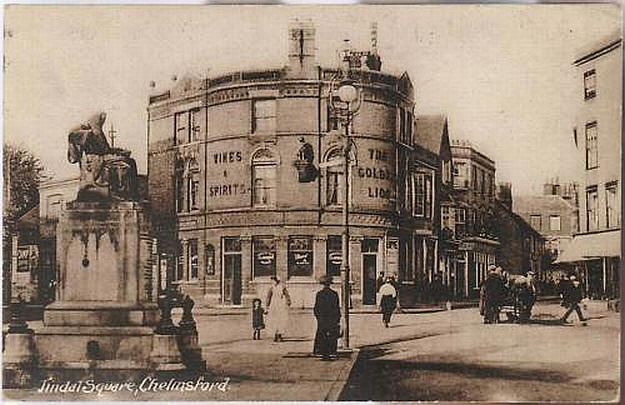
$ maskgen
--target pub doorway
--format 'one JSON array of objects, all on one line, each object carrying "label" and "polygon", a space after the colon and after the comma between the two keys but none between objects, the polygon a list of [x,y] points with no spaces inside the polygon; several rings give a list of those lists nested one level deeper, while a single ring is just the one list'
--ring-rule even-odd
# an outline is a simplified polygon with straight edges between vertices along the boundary
[{"label": "pub doorway", "polygon": [[377,265],[379,239],[363,239],[361,243],[362,261],[363,293],[363,305],[376,305],[376,293]]},{"label": "pub doorway", "polygon": [[235,237],[231,238],[223,238],[222,249],[222,303],[233,305],[240,305],[242,292],[241,270],[242,259],[240,238]]}]

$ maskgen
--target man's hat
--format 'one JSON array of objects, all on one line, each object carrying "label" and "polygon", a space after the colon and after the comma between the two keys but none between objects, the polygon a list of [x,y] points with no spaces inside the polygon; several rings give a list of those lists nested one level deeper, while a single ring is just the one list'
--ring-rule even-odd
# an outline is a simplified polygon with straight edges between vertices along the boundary
[{"label": "man's hat", "polygon": [[320,284],[327,285],[331,285],[332,283],[332,276],[321,276],[319,280]]}]

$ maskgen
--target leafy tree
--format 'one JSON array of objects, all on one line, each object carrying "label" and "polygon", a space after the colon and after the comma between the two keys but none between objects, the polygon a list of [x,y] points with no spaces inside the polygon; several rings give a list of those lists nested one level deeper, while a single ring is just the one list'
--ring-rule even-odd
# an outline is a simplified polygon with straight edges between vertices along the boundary
[{"label": "leafy tree", "polygon": [[8,210],[4,211],[9,214],[11,220],[15,220],[27,212],[39,203],[39,183],[44,170],[38,157],[22,146],[4,143],[3,156],[4,162],[8,163],[10,192],[10,201],[6,202]]},{"label": "leafy tree", "polygon": [[39,203],[39,183],[44,170],[39,159],[23,146],[5,143],[3,148],[4,186],[9,186],[10,195],[8,201],[3,201],[3,300],[5,304],[10,296],[10,286],[11,236],[15,231],[17,219]]}]

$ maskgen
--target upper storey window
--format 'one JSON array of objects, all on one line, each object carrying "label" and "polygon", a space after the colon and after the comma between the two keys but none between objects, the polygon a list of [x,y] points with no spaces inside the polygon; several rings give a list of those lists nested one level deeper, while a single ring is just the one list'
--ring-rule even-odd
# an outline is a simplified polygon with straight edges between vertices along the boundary
[{"label": "upper storey window", "polygon": [[252,175],[253,193],[252,198],[253,206],[275,206],[276,202],[276,179],[277,163],[272,153],[267,149],[261,149],[252,157]]},{"label": "upper storey window", "polygon": [[594,121],[586,124],[585,132],[586,138],[586,169],[593,169],[598,167],[598,144],[597,123],[598,122]]},{"label": "upper storey window", "polygon": [[179,145],[187,142],[188,137],[189,119],[189,111],[180,112],[175,114],[174,119],[175,117],[175,123],[174,144]]},{"label": "upper storey window", "polygon": [[400,107],[398,108],[399,120],[399,141],[404,144],[409,145],[411,144],[412,138],[413,117],[410,111]]},{"label": "upper storey window", "polygon": [[201,110],[198,108],[187,111],[176,113],[174,117],[175,121],[175,126],[174,141],[175,145],[179,145],[200,140],[200,128]]},{"label": "upper storey window", "polygon": [[258,99],[253,101],[252,133],[274,133],[276,130],[276,99]]},{"label": "upper storey window", "polygon": [[594,68],[585,72],[584,73],[584,95],[585,101],[596,97],[596,72]]}]

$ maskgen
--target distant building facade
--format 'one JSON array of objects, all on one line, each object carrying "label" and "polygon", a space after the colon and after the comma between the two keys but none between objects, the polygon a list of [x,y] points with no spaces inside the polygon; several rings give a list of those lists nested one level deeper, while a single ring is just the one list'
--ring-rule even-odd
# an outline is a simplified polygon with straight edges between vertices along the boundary
[{"label": "distant building facade", "polygon": [[515,196],[512,210],[520,216],[545,238],[545,248],[554,261],[561,255],[572,239],[578,228],[578,208],[574,205],[577,200],[574,196],[577,190],[575,184],[563,186],[548,182],[544,187],[543,195],[537,196]]},{"label": "distant building facade", "polygon": [[481,282],[486,278],[488,266],[496,262],[496,250],[499,245],[497,238],[497,232],[494,221],[495,217],[494,207],[496,186],[495,181],[495,162],[482,153],[468,141],[452,139],[451,144],[451,149],[453,164],[454,238],[460,242],[457,253],[456,274],[454,282],[454,290],[457,296],[478,296]]},{"label": "distant building facade", "polygon": [[621,152],[622,65],[622,38],[614,37],[584,52],[573,64],[578,82],[578,110],[575,118],[574,139],[579,152],[579,163],[584,167],[584,174],[579,180],[579,231],[557,261],[577,264],[589,296],[597,298],[609,297],[614,298],[619,296],[619,286],[620,272],[619,266],[621,242],[620,232],[621,214]]},{"label": "distant building facade", "polygon": [[504,202],[498,201],[494,205],[497,234],[499,244],[496,249],[496,264],[510,274],[523,275],[530,271],[534,272],[536,278],[542,278],[542,259],[544,251],[544,237],[522,217],[514,212]]},{"label": "distant building facade", "polygon": [[[303,22],[289,28],[289,62],[285,68],[232,73],[208,79],[182,78],[173,89],[151,97],[148,108],[148,169],[149,191],[162,260],[167,276],[185,292],[213,304],[242,305],[257,296],[264,297],[272,275],[286,281],[296,307],[312,306],[319,276],[338,276],[341,263],[341,213],[345,175],[340,164],[344,129],[328,105],[329,90],[338,72],[315,64],[315,27]],[[350,260],[353,305],[375,305],[377,279],[381,273],[395,276],[402,285],[411,286],[436,271],[438,218],[436,195],[439,185],[438,156],[416,146],[413,137],[414,88],[408,75],[395,76],[379,72],[380,61],[374,48],[364,64],[350,63],[349,73],[363,94],[362,105],[350,128],[354,149],[350,176]]]}]

